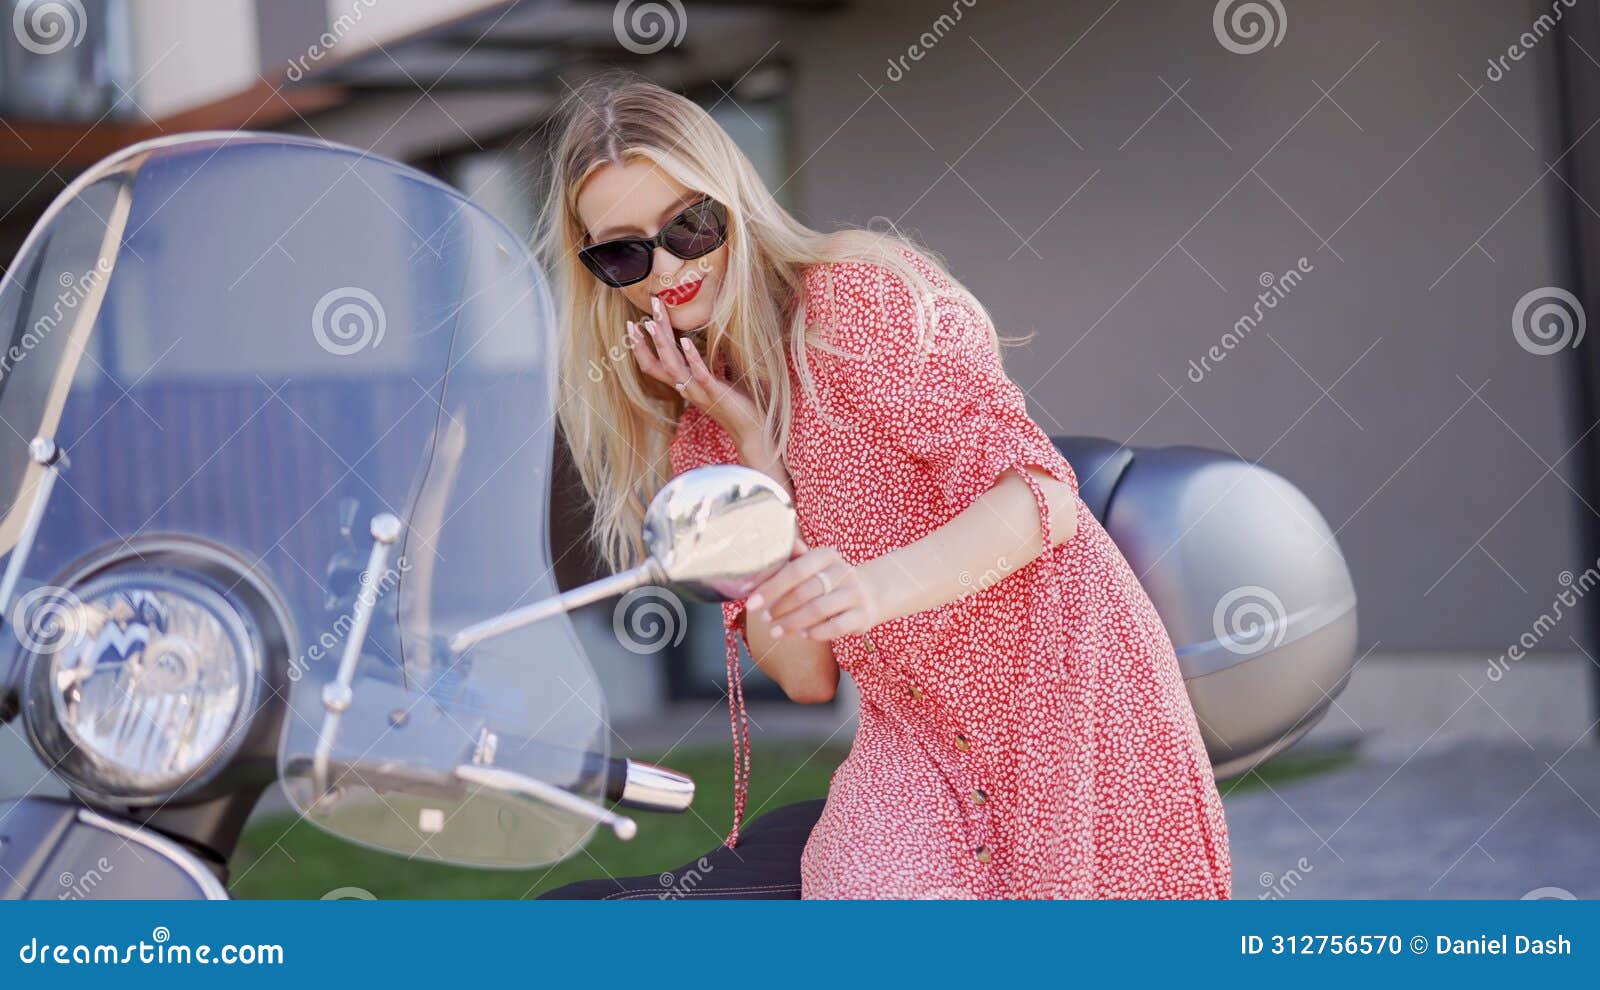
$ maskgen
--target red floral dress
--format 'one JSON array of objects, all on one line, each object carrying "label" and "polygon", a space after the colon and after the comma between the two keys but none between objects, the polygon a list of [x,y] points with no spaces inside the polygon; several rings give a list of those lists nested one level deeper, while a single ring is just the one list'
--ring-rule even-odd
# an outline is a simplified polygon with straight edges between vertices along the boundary
[{"label": "red floral dress", "polygon": [[[802,896],[828,898],[943,897],[1022,898],[1226,898],[1232,873],[1222,806],[1167,631],[1126,560],[1081,499],[1075,536],[1017,569],[998,558],[987,573],[960,575],[975,591],[955,602],[833,641],[835,659],[860,689],[859,725],[850,754],[834,775],[827,802],[802,856]],[[989,345],[986,324],[918,257],[935,288],[932,298],[919,299],[887,269],[863,263],[831,263],[807,270],[804,300],[808,325],[833,349],[807,348],[817,396],[807,396],[790,362],[794,404],[788,460],[801,533],[811,547],[831,546],[856,565],[913,542],[952,519],[1012,470],[1033,465],[1078,490],[1073,470],[1027,413],[1024,398]],[[692,406],[681,416],[669,451],[672,472],[739,459],[732,439],[711,418]],[[735,637],[744,635],[744,601],[725,603],[736,790],[732,845],[743,815],[749,755]],[[1034,492],[1048,547],[1049,505],[1033,476],[1020,471]]]}]

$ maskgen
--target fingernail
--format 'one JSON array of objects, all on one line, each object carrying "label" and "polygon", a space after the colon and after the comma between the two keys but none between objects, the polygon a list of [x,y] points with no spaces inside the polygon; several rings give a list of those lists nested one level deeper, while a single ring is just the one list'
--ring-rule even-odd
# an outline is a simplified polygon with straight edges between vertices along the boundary
[{"label": "fingernail", "polygon": [[679,339],[681,347],[686,351],[690,350],[692,346],[690,340],[686,337]]},{"label": "fingernail", "polygon": [[[765,599],[758,593],[750,596],[747,602],[747,609],[759,609]],[[763,616],[765,619],[765,612]]]},{"label": "fingernail", "polygon": [[769,610],[762,610],[761,615],[763,620],[770,623],[772,619],[771,615]]},{"label": "fingernail", "polygon": [[771,631],[774,638],[780,638],[784,635],[782,627],[777,625],[771,626]]}]

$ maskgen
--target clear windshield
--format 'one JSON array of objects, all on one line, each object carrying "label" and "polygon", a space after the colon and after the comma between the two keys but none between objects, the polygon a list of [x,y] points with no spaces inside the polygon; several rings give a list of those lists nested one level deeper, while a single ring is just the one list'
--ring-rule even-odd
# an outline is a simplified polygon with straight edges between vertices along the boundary
[{"label": "clear windshield", "polygon": [[[307,817],[344,837],[393,851],[483,866],[527,866],[555,860],[577,848],[592,830],[588,817],[458,772],[463,765],[494,768],[598,802],[603,792],[604,704],[575,634],[564,615],[518,631],[456,657],[441,645],[460,626],[555,593],[547,533],[554,408],[553,321],[544,276],[513,234],[452,190],[412,170],[345,149],[281,137],[200,135],[143,145],[98,166],[58,201],[8,273],[0,297],[0,326],[10,342],[0,361],[0,552],[14,547],[40,474],[26,450],[33,436],[52,437],[68,459],[50,497],[18,594],[53,583],[87,556],[137,550],[156,537],[217,547],[269,586],[287,617],[285,656],[269,658],[260,696],[287,698],[278,764],[285,789]],[[399,536],[377,571],[362,577],[374,545],[372,521],[386,512],[399,519]],[[356,641],[348,710],[329,720],[341,659]],[[374,602],[364,639],[359,626],[363,592]]]}]

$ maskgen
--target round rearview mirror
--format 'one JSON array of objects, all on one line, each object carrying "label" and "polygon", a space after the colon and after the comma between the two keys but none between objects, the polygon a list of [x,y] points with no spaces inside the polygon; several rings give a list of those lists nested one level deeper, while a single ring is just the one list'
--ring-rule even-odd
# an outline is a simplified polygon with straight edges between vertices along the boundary
[{"label": "round rearview mirror", "polygon": [[745,597],[790,558],[798,529],[791,497],[775,480],[760,472],[738,465],[712,465],[683,473],[667,483],[653,499],[644,521],[643,540],[650,556],[671,583],[707,601],[723,601]]}]

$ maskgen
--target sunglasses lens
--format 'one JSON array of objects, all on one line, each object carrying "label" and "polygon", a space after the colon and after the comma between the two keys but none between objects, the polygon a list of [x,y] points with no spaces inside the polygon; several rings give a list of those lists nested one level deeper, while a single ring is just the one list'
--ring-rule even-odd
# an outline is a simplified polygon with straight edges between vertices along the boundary
[{"label": "sunglasses lens", "polygon": [[693,260],[708,254],[723,243],[727,230],[725,209],[718,202],[708,200],[687,208],[675,218],[662,233],[662,240],[665,247],[680,259]]},{"label": "sunglasses lens", "polygon": [[580,251],[580,258],[593,275],[612,286],[619,287],[638,282],[648,275],[651,267],[651,249],[643,242],[614,241],[591,246]]}]

